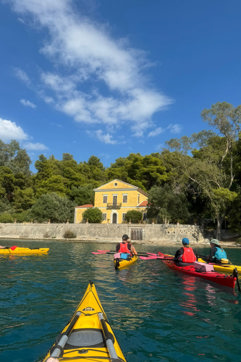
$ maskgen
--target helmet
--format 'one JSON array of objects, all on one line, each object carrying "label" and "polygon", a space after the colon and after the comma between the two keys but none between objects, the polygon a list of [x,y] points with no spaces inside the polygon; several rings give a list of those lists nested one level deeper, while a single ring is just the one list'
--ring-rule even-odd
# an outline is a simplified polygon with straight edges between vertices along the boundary
[{"label": "helmet", "polygon": [[220,246],[220,244],[218,240],[216,239],[211,239],[210,243]]},{"label": "helmet", "polygon": [[124,241],[127,241],[129,238],[127,234],[124,234],[122,237],[123,242]]},{"label": "helmet", "polygon": [[182,244],[185,245],[189,245],[189,239],[187,238],[183,238],[182,240]]}]

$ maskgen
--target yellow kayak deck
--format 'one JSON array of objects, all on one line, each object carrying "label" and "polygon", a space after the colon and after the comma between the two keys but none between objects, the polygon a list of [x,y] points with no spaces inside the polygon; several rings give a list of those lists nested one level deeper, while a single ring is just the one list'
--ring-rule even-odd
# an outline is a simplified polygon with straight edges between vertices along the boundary
[{"label": "yellow kayak deck", "polygon": [[32,248],[16,247],[13,251],[10,246],[9,248],[0,248],[0,256],[3,255],[36,255],[47,254],[49,250],[49,248]]},{"label": "yellow kayak deck", "polygon": [[114,263],[115,269],[123,269],[128,267],[134,263],[138,260],[138,256],[136,255],[134,255],[130,260],[120,259],[117,261],[117,259],[114,259]]},{"label": "yellow kayak deck", "polygon": [[49,357],[54,357],[61,361],[75,362],[80,361],[104,362],[104,361],[127,362],[116,339],[112,329],[108,321],[100,301],[94,284],[90,282],[80,303],[70,321],[63,330],[57,342],[51,349],[43,361],[43,362],[47,361]]},{"label": "yellow kayak deck", "polygon": [[[232,274],[234,269],[236,268],[241,278],[241,266],[237,265],[229,264],[215,264],[211,263],[211,266],[212,264],[215,271],[225,273]],[[206,263],[206,261],[201,258],[198,258],[198,261],[201,262]]]}]

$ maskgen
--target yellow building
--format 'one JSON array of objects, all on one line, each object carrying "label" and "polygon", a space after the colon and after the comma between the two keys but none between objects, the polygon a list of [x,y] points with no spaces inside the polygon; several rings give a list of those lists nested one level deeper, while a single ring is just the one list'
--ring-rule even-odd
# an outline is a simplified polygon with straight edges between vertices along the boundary
[{"label": "yellow building", "polygon": [[[103,215],[103,219],[102,223],[112,223],[119,224],[125,221],[125,215],[128,211],[133,210],[141,211],[144,217],[148,201],[147,193],[136,186],[127,183],[117,179],[115,179],[95,189],[95,197],[94,206],[100,209]],[[83,205],[75,207],[75,223],[81,223],[83,218],[83,212],[94,205]]]}]

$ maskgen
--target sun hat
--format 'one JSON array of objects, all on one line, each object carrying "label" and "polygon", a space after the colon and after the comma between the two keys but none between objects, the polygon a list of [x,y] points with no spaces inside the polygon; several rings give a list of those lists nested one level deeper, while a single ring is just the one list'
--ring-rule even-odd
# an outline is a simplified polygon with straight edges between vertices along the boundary
[{"label": "sun hat", "polygon": [[220,246],[220,244],[218,240],[216,239],[211,239],[210,243]]},{"label": "sun hat", "polygon": [[183,238],[182,240],[182,244],[185,245],[189,245],[189,239],[187,238]]}]

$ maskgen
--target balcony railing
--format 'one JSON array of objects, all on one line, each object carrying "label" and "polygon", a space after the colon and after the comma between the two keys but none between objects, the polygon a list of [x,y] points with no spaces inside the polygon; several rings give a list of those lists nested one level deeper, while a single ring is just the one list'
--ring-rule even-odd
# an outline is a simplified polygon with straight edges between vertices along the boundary
[{"label": "balcony railing", "polygon": [[121,203],[107,203],[107,209],[120,209],[122,205]]}]

